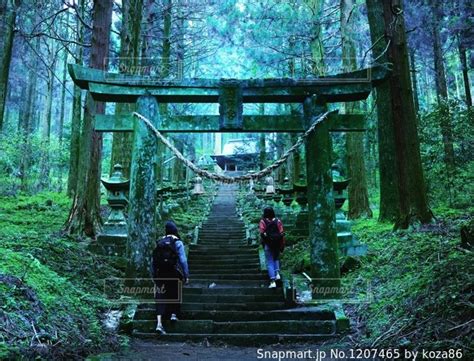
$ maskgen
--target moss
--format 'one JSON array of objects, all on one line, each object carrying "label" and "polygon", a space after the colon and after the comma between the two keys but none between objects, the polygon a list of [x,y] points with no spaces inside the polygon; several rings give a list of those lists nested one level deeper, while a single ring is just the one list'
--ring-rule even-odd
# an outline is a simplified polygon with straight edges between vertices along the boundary
[{"label": "moss", "polygon": [[103,279],[107,277],[120,276],[120,272],[111,266],[109,259],[92,254],[85,249],[86,243],[62,236],[60,230],[67,216],[70,200],[63,194],[44,192],[34,196],[20,195],[16,197],[0,197],[0,305],[0,327],[6,336],[0,342],[0,359],[7,355],[13,358],[18,356],[35,357],[77,358],[104,349],[114,349],[118,347],[118,338],[102,327],[102,313],[112,306],[103,295]]},{"label": "moss", "polygon": [[430,348],[435,349],[462,348],[466,353],[473,353],[464,347],[472,343],[472,336],[468,332],[467,326],[453,329],[456,325],[461,325],[469,319],[472,311],[472,290],[474,286],[474,269],[471,255],[459,248],[459,228],[466,218],[471,218],[473,214],[454,217],[451,211],[440,216],[437,223],[402,232],[392,232],[390,224],[379,224],[373,220],[358,221],[353,228],[355,235],[370,247],[368,256],[362,259],[362,267],[348,274],[343,283],[354,290],[352,297],[358,297],[357,293],[364,294],[367,289],[367,280],[372,287],[373,301],[349,307],[349,312],[357,316],[363,326],[361,332],[357,334],[358,340],[362,345],[371,346],[375,341],[377,347],[390,347],[405,346],[411,348]]}]

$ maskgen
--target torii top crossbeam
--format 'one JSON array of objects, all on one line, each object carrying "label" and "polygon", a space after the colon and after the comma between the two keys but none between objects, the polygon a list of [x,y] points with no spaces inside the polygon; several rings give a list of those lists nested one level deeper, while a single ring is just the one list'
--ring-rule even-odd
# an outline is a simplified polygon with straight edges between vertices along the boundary
[{"label": "torii top crossbeam", "polygon": [[89,91],[95,100],[109,102],[135,102],[140,95],[153,95],[161,103],[217,103],[223,92],[227,89],[234,89],[243,103],[302,103],[308,96],[316,94],[323,98],[325,102],[337,102],[356,101],[366,99],[373,87],[386,78],[389,70],[380,66],[347,73],[307,79],[277,78],[263,79],[200,79],[164,80],[155,76],[118,74],[70,64],[69,72],[76,85]]}]

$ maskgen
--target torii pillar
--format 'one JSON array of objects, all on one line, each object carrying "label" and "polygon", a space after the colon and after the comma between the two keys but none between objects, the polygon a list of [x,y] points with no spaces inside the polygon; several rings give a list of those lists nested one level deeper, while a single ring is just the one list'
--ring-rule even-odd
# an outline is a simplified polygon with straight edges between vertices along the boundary
[{"label": "torii pillar", "polygon": [[[313,298],[340,298],[340,274],[338,254],[338,245],[335,215],[335,206],[333,194],[333,185],[331,172],[332,156],[332,145],[330,133],[331,122],[327,119],[317,125],[316,130],[308,136],[305,147],[306,153],[307,181],[308,210],[311,269]],[[314,95],[304,101],[304,116],[307,128],[319,117],[326,111],[326,105],[323,99],[319,99]]]},{"label": "torii pillar", "polygon": [[[127,270],[127,277],[131,278],[138,277],[149,277],[151,269],[151,256],[157,238],[156,229],[156,191],[157,187],[156,170],[158,147],[158,140],[145,123],[135,117],[133,132],[133,147],[130,177],[128,233],[127,254],[128,263]],[[160,118],[158,103],[154,96],[146,95],[138,97],[137,104],[137,111],[152,121],[154,126],[159,128]]]}]

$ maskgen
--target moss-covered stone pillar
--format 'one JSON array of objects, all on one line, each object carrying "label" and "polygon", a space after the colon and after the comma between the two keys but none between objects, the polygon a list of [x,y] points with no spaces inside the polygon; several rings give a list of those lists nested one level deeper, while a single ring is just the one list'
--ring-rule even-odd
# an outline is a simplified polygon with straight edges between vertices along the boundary
[{"label": "moss-covered stone pillar", "polygon": [[[340,276],[338,254],[338,242],[337,237],[331,168],[332,148],[328,122],[324,120],[308,138],[306,144],[307,189],[308,201],[308,208],[311,267],[313,281],[313,298],[340,298]],[[325,103],[313,96],[307,98],[304,104],[305,123],[307,127],[326,110]]]},{"label": "moss-covered stone pillar", "polygon": [[[132,160],[130,176],[129,209],[127,254],[128,260],[127,277],[148,277],[150,273],[150,260],[156,237],[156,192],[157,184],[156,173],[157,153],[158,149],[157,144],[158,140],[142,120],[136,119],[134,125]],[[160,124],[157,98],[150,96],[141,96],[137,102],[137,112],[150,119],[158,129]]]}]

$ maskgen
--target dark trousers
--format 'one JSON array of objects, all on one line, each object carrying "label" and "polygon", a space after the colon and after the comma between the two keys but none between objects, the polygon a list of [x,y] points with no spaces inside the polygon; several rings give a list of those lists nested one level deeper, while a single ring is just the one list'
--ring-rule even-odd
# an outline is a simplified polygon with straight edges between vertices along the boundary
[{"label": "dark trousers", "polygon": [[171,314],[179,315],[182,298],[182,284],[178,273],[168,273],[164,274],[159,274],[157,279],[155,279],[155,300],[156,314],[162,316],[166,319],[170,318]]}]

